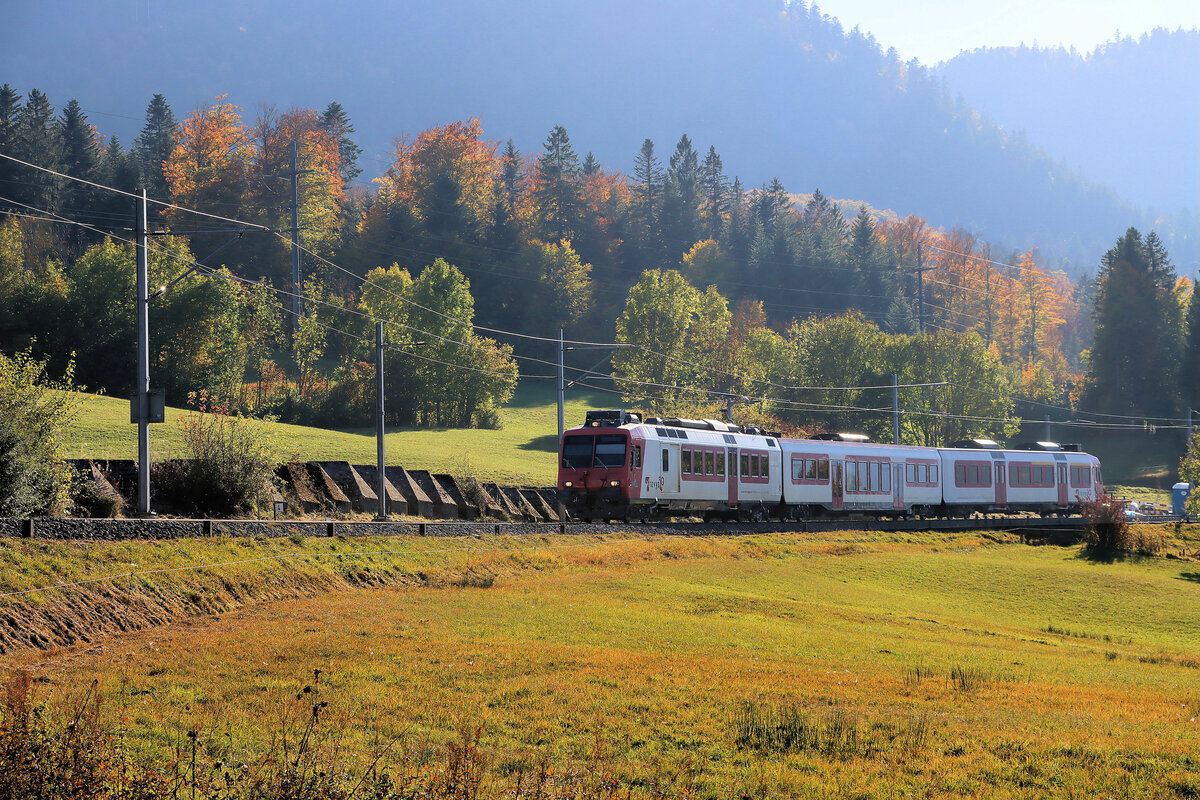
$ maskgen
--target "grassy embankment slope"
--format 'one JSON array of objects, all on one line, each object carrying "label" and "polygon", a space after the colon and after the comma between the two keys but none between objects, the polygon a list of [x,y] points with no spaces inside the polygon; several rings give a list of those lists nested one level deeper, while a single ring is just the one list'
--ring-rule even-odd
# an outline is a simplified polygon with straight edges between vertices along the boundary
[{"label": "grassy embankment slope", "polygon": [[[82,615],[103,604],[131,609],[174,601],[198,614],[189,624],[110,636],[101,647],[6,654],[4,667],[30,669],[58,696],[97,681],[137,753],[164,761],[197,729],[203,763],[243,764],[305,712],[310,696],[294,697],[320,668],[322,697],[331,703],[322,723],[361,767],[389,735],[403,739],[383,761],[419,769],[423,744],[451,741],[459,728],[483,725],[485,796],[494,796],[546,759],[560,780],[575,768],[612,776],[637,796],[678,796],[693,782],[698,797],[967,796],[987,797],[1196,796],[1200,778],[1200,570],[1194,561],[1158,559],[1097,562],[1073,548],[1023,546],[1000,536],[872,536],[849,533],[801,536],[603,541],[574,537],[472,540],[302,540],[95,543],[1,542],[4,591],[129,570],[280,555],[297,557],[100,583],[84,597],[57,591],[27,597],[22,614],[71,606]],[[808,724],[796,749],[738,747],[735,720],[765,722],[769,712],[791,708]],[[304,581],[329,592],[212,617],[210,612],[243,604],[265,588],[279,598]],[[353,588],[366,582],[398,584],[390,589]],[[1184,528],[1194,553],[1200,532]]]},{"label": "grassy embankment slope", "polygon": [[[508,484],[553,485],[556,479],[557,422],[554,390],[538,386],[520,388],[511,404],[501,411],[502,427],[498,430],[451,429],[422,430],[410,429],[394,430],[386,435],[387,462],[409,468],[471,475]],[[129,424],[129,400],[87,394],[79,418],[68,431],[67,452],[71,458],[136,459],[136,426]],[[375,464],[376,457],[375,429],[328,430],[275,423],[270,426],[277,446],[285,456],[298,456],[300,460],[342,460],[360,464]],[[184,453],[178,422],[186,410],[168,407],[165,424],[151,426],[152,455],[156,458],[172,458]],[[611,394],[568,392],[564,419],[568,428],[582,423],[585,409],[609,407],[620,400]]]}]

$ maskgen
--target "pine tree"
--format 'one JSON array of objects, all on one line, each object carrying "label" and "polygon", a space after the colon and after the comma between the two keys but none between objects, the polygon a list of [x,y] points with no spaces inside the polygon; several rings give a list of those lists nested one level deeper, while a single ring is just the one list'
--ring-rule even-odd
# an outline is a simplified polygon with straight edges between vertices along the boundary
[{"label": "pine tree", "polygon": [[724,216],[728,208],[729,183],[723,172],[723,163],[714,146],[710,146],[709,150],[700,168],[700,176],[703,198],[703,228],[706,236],[716,239],[721,236]]},{"label": "pine tree", "polygon": [[[58,127],[58,136],[62,149],[62,171],[71,176],[95,182],[100,159],[100,150],[94,127],[90,125],[77,100],[73,98],[64,108]],[[62,206],[76,213],[93,210],[100,194],[93,186],[77,181],[65,181],[62,190]],[[72,255],[78,255],[94,237],[81,228],[74,227],[65,233]]]},{"label": "pine tree", "polygon": [[1180,371],[1181,383],[1181,395],[1186,407],[1200,411],[1200,280],[1193,280],[1191,297],[1186,318],[1186,340],[1183,360]]},{"label": "pine tree", "polygon": [[543,241],[556,242],[566,239],[573,239],[583,225],[584,204],[582,196],[581,167],[566,130],[563,126],[556,126],[549,134],[543,146],[543,154],[539,157],[536,168],[537,179],[535,192],[540,215],[540,234]]},{"label": "pine tree", "polygon": [[1102,258],[1095,311],[1095,341],[1092,349],[1090,384],[1084,404],[1087,409],[1100,412],[1133,415],[1172,416],[1177,408],[1178,373],[1182,333],[1182,312],[1174,294],[1174,270],[1160,240],[1153,233],[1144,240],[1136,228],[1130,228]]},{"label": "pine tree", "polygon": [[643,251],[648,255],[661,253],[660,223],[663,188],[663,171],[661,163],[654,154],[654,142],[647,137],[634,161],[633,215]]},{"label": "pine tree", "polygon": [[147,107],[145,124],[134,144],[134,151],[141,167],[144,187],[151,198],[165,199],[170,195],[163,171],[163,166],[170,156],[175,144],[175,137],[179,130],[179,126],[170,107],[162,94],[155,94]]},{"label": "pine tree", "polygon": [[501,173],[501,180],[503,188],[511,206],[516,207],[522,195],[523,179],[524,175],[523,166],[523,160],[516,148],[513,140],[509,138],[501,157],[502,168]]},{"label": "pine tree", "polygon": [[663,222],[664,237],[670,253],[683,253],[695,243],[699,235],[699,224],[700,170],[698,156],[688,136],[683,134],[669,160],[669,164],[664,183]]},{"label": "pine tree", "polygon": [[855,273],[857,290],[862,296],[858,305],[869,314],[884,311],[888,306],[892,288],[888,283],[883,258],[883,249],[876,232],[876,225],[863,204],[850,229],[848,255],[848,260]]},{"label": "pine tree", "polygon": [[343,107],[338,102],[330,102],[322,114],[318,123],[318,127],[328,133],[338,144],[340,169],[343,185],[348,186],[363,172],[358,166],[358,159],[362,151],[351,137],[355,129]]},{"label": "pine tree", "polygon": [[[16,157],[33,164],[57,171],[61,166],[61,142],[53,108],[45,94],[34,88],[26,98],[26,102],[17,115],[17,130],[15,152]],[[17,173],[21,182],[14,194],[20,200],[42,210],[57,211],[61,180],[34,168],[20,167]]]},{"label": "pine tree", "polygon": [[585,176],[592,176],[598,174],[601,170],[601,165],[595,157],[593,153],[589,151],[585,157],[582,167],[582,174]]},{"label": "pine tree", "polygon": [[[6,82],[0,89],[0,153],[16,157],[18,136],[18,123],[21,105],[21,96]],[[7,187],[9,191],[15,193],[18,175],[18,165],[6,159],[0,159],[0,185]],[[0,200],[0,207],[9,208],[8,204]]]}]

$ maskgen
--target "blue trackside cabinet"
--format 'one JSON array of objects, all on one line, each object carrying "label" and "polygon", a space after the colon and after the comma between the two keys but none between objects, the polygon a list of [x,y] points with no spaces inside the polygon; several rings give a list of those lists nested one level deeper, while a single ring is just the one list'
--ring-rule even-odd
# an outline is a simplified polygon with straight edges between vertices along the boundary
[{"label": "blue trackside cabinet", "polygon": [[1186,515],[1185,505],[1191,489],[1190,483],[1184,482],[1175,483],[1172,490],[1172,513],[1176,515]]}]

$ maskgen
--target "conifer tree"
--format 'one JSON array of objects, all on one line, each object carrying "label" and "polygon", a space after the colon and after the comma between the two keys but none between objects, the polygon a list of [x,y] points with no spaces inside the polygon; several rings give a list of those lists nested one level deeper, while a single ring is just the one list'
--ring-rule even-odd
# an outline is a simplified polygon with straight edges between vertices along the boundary
[{"label": "conifer tree", "polygon": [[[61,167],[61,142],[53,108],[46,95],[34,88],[26,98],[26,102],[17,115],[17,123],[15,155],[22,160],[45,168],[57,170]],[[42,171],[26,167],[19,167],[17,175],[21,182],[14,193],[18,199],[44,210],[57,211],[61,181]]]},{"label": "conifer tree", "polygon": [[144,187],[151,198],[166,199],[170,193],[164,174],[164,164],[171,155],[175,142],[175,137],[179,130],[179,126],[170,107],[162,94],[155,94],[147,107],[144,127],[134,143],[134,151],[140,164]]},{"label": "conifer tree", "polygon": [[326,132],[337,142],[341,175],[344,186],[348,186],[363,172],[358,166],[358,158],[363,150],[350,138],[355,129],[343,107],[338,102],[330,102],[322,114],[317,126]]},{"label": "conifer tree", "polygon": [[522,183],[524,175],[523,160],[513,141],[510,137],[501,156],[501,180],[503,188],[511,206],[516,207],[522,195]]},{"label": "conifer tree", "polygon": [[563,126],[556,126],[549,134],[543,146],[543,154],[539,157],[536,168],[537,176],[536,198],[540,212],[540,233],[543,240],[556,242],[565,239],[573,239],[582,226],[584,207],[582,192],[581,167],[566,130]]},{"label": "conifer tree", "polygon": [[1130,228],[1102,258],[1095,311],[1095,341],[1091,353],[1090,385],[1083,404],[1089,410],[1113,414],[1172,416],[1177,408],[1177,381],[1182,325],[1182,312],[1173,294],[1174,270],[1160,240],[1153,234],[1144,239],[1136,228]]},{"label": "conifer tree", "polygon": [[663,222],[664,236],[669,252],[682,254],[694,244],[699,235],[699,225],[700,169],[698,156],[688,136],[683,134],[670,158],[664,186]]},{"label": "conifer tree", "polygon": [[859,306],[868,312],[883,312],[887,307],[891,290],[883,262],[883,249],[876,232],[876,225],[863,204],[850,228],[848,255],[849,264],[854,270],[856,278],[856,288],[861,295]]},{"label": "conifer tree", "polygon": [[634,179],[632,216],[640,244],[639,249],[643,258],[657,260],[661,258],[662,249],[661,236],[661,212],[664,174],[661,163],[655,155],[653,141],[647,137],[634,160]]},{"label": "conifer tree", "polygon": [[1181,384],[1181,395],[1185,406],[1200,412],[1200,280],[1193,280],[1191,297],[1186,318],[1186,339],[1183,359],[1180,370]]},{"label": "conifer tree", "polygon": [[[21,105],[21,96],[6,82],[0,89],[0,152],[16,156],[18,136],[18,122]],[[0,159],[0,184],[12,191],[17,187],[18,165],[5,159]],[[7,203],[0,206],[7,207]]]},{"label": "conifer tree", "polygon": [[700,176],[703,198],[703,231],[708,237],[716,239],[722,234],[722,225],[725,214],[728,208],[729,183],[723,172],[723,163],[714,146],[710,146],[709,150],[700,168]]}]

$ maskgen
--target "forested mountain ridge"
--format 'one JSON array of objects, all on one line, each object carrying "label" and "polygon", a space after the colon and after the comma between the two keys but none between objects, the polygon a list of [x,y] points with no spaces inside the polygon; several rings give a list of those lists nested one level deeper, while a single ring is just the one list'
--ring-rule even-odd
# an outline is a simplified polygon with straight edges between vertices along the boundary
[{"label": "forested mountain ridge", "polygon": [[[490,136],[515,139],[520,150],[531,152],[550,127],[564,125],[581,151],[591,150],[605,167],[628,172],[642,137],[670,143],[686,131],[701,150],[716,144],[733,174],[752,187],[777,177],[793,191],[814,189],[921,216],[942,227],[961,225],[1009,249],[1039,248],[1052,262],[1066,257],[1080,268],[1095,264],[1116,229],[1152,224],[1109,190],[1088,181],[1032,144],[991,124],[916,62],[905,62],[858,29],[849,32],[815,6],[774,0],[663,0],[648,4],[626,0],[566,5],[543,0],[509,6],[472,0],[424,5],[327,5],[309,0],[247,4],[217,0],[200,5],[138,3],[133,21],[100,4],[24,4],[10,11],[0,50],[0,75],[19,89],[39,88],[54,96],[78,97],[86,110],[135,117],[146,98],[161,92],[177,107],[192,108],[225,93],[252,113],[256,103],[319,108],[337,99],[356,121],[366,175],[379,174],[389,159],[391,136],[478,115]],[[1191,263],[1191,252],[1167,236],[1179,263]]]},{"label": "forested mountain ridge", "polygon": [[[1080,168],[1092,178],[1112,186],[1125,198],[1166,215],[1200,208],[1200,29],[1168,31],[1160,28],[1136,38],[1120,37],[1087,53],[1064,49],[1031,47],[983,48],[957,56],[933,69],[954,91],[1006,129],[1023,131],[1050,154]],[[1120,98],[1126,98],[1146,113],[1119,113]]]}]

